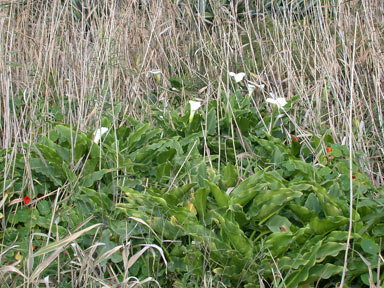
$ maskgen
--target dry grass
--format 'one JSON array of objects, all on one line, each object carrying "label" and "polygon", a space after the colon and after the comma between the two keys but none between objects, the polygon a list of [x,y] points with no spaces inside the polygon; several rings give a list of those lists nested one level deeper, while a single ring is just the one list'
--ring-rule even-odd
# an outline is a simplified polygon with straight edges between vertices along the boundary
[{"label": "dry grass", "polygon": [[[127,116],[142,119],[151,114],[150,89],[157,92],[156,103],[165,98],[175,105],[197,97],[205,100],[228,96],[231,90],[228,71],[245,72],[249,81],[265,85],[265,90],[253,94],[256,108],[272,92],[288,98],[300,95],[290,115],[299,137],[323,136],[329,133],[337,143],[352,144],[351,150],[367,155],[361,158],[363,166],[377,185],[383,185],[384,141],[384,95],[383,91],[384,53],[384,2],[380,0],[349,1],[335,7],[317,6],[311,12],[314,16],[295,21],[288,13],[279,17],[263,10],[262,1],[257,1],[258,13],[244,13],[241,20],[236,12],[237,6],[213,6],[213,17],[208,20],[197,15],[190,1],[180,1],[177,6],[172,0],[146,1],[122,1],[117,8],[114,1],[102,1],[109,12],[85,11],[81,19],[71,7],[71,1],[11,1],[3,3],[0,12],[0,122],[1,148],[13,148],[15,143],[30,142],[40,133],[47,133],[51,124],[50,118],[54,108],[62,112],[64,123],[69,123],[81,130],[100,125],[101,113],[111,111],[118,102],[123,104],[120,120]],[[183,79],[186,84],[181,96],[172,92],[169,80],[172,76]],[[154,70],[161,70],[160,81],[147,73]],[[80,254],[87,258],[92,250]],[[123,125],[116,119],[115,125]],[[13,162],[12,151],[9,158]]]},{"label": "dry grass", "polygon": [[[123,114],[138,118],[150,114],[148,93],[152,88],[159,93],[158,102],[161,97],[183,103],[185,99],[176,99],[169,89],[162,89],[154,77],[147,77],[148,71],[158,70],[162,71],[161,86],[170,88],[168,78],[178,76],[187,83],[185,98],[198,97],[208,99],[223,96],[217,90],[218,84],[228,95],[227,71],[245,71],[250,81],[266,84],[266,91],[290,98],[296,95],[300,97],[293,114],[303,136],[313,133],[322,137],[328,128],[337,143],[347,143],[349,118],[347,111],[353,105],[354,150],[366,153],[369,157],[364,164],[378,185],[383,184],[382,167],[384,153],[383,92],[383,5],[382,1],[354,1],[332,8],[318,6],[312,13],[316,15],[295,22],[289,14],[279,18],[272,16],[259,4],[259,12],[255,15],[244,14],[240,22],[235,12],[237,6],[213,7],[214,17],[207,21],[194,13],[194,8],[188,0],[176,5],[171,1],[130,1],[115,8],[113,1],[104,1],[109,13],[89,13],[78,19],[69,1],[41,4],[37,1],[28,1],[24,6],[15,2],[3,7],[0,25],[1,47],[1,131],[1,147],[12,147],[14,142],[30,141],[37,131],[47,132],[51,107],[59,107],[64,117],[63,121],[84,129],[88,125],[95,125],[100,118],[101,110],[123,102]],[[355,24],[357,25],[356,50],[352,50]],[[256,105],[265,99],[260,92],[254,99]],[[200,95],[196,93],[202,87],[207,87]]]}]

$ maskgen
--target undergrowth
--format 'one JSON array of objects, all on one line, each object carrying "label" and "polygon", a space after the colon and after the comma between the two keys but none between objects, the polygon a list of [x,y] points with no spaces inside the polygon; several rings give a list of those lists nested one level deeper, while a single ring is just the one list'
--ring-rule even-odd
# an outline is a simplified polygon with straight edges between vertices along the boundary
[{"label": "undergrowth", "polygon": [[[148,278],[163,287],[192,287],[203,284],[208,277],[212,287],[257,287],[265,285],[300,287],[306,284],[314,285],[335,284],[339,281],[344,264],[350,209],[349,194],[353,185],[354,200],[352,210],[354,224],[346,280],[349,285],[362,285],[382,281],[380,250],[384,224],[382,220],[383,204],[382,191],[377,189],[360,167],[357,158],[350,168],[348,149],[333,142],[332,137],[313,137],[308,142],[296,136],[296,130],[289,128],[292,100],[282,108],[275,104],[265,104],[257,109],[250,105],[252,94],[238,90],[228,98],[210,102],[201,108],[199,102],[190,102],[184,111],[154,108],[152,125],[126,117],[123,125],[112,125],[122,109],[122,105],[116,105],[113,115],[102,118],[102,127],[94,133],[86,134],[69,125],[55,124],[47,134],[30,144],[2,150],[2,166],[7,168],[7,160],[13,152],[12,175],[4,179],[3,221],[7,224],[1,235],[4,248],[1,272],[5,283],[12,285],[24,283],[37,285],[43,279],[48,283],[68,283],[64,287],[100,284],[129,285]],[[283,127],[288,134],[280,132]]]},{"label": "undergrowth", "polygon": [[0,197],[0,282],[7,287],[23,286],[76,287],[91,286],[240,287],[328,287],[346,283],[346,287],[379,286],[382,281],[383,191],[383,90],[383,1],[289,1],[212,1],[77,1],[2,1],[0,8],[0,104],[0,165],[2,193]]}]

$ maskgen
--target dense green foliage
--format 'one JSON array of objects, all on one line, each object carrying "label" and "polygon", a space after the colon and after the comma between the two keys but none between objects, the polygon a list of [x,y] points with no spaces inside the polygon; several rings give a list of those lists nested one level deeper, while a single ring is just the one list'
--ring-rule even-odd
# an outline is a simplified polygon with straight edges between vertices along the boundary
[{"label": "dense green foliage", "polygon": [[[159,255],[159,250],[143,254],[129,269],[129,275],[142,279],[152,275],[163,287],[198,287],[206,275],[211,275],[215,284],[219,281],[228,287],[261,287],[262,283],[278,286],[299,287],[320,281],[322,287],[340,281],[348,232],[350,179],[348,148],[333,143],[331,137],[313,138],[310,143],[300,143],[289,121],[289,106],[296,104],[291,99],[285,109],[264,105],[257,109],[250,105],[251,95],[244,96],[239,89],[231,97],[220,102],[211,101],[192,115],[189,103],[184,109],[169,110],[159,106],[153,107],[154,126],[128,118],[119,119],[120,106],[115,107],[110,116],[104,118],[101,126],[109,128],[99,143],[95,143],[93,133],[86,134],[73,127],[56,123],[46,137],[42,135],[36,143],[0,151],[1,186],[6,188],[7,195],[2,216],[6,227],[0,234],[4,247],[18,245],[16,249],[5,251],[1,257],[1,263],[12,264],[15,260],[21,260],[18,268],[29,266],[33,272],[42,256],[60,246],[67,252],[47,266],[41,276],[56,275],[58,260],[63,271],[79,256],[70,241],[60,240],[78,230],[81,226],[102,223],[100,230],[92,229],[76,237],[75,242],[85,250],[97,241],[105,244],[94,248],[93,254],[100,267],[99,275],[107,276],[107,265],[117,271],[124,271],[124,247],[130,243],[130,253],[138,252],[146,243],[157,244],[164,252],[167,263]],[[369,178],[354,163],[352,171],[354,200],[352,243],[347,274],[348,285],[360,287],[375,281],[381,242],[384,230],[382,193],[372,185]],[[4,179],[4,169],[12,165],[12,175]],[[7,284],[18,283],[22,277],[7,278]],[[70,283],[69,279],[72,275],[62,274],[62,283]],[[29,196],[33,201],[27,205],[22,203],[23,196]],[[9,163],[9,155],[17,151],[14,163]],[[118,277],[122,282],[125,274],[121,272]],[[120,245],[113,253],[105,253]]]}]

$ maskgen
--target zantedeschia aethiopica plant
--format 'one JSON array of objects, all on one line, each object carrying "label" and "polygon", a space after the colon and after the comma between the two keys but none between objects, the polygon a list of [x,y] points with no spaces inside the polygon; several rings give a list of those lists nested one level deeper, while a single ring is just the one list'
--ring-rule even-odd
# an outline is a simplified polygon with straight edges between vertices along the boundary
[{"label": "zantedeschia aethiopica plant", "polygon": [[192,122],[195,112],[201,107],[201,102],[197,101],[190,100],[189,102],[190,106],[190,113],[189,122]]},{"label": "zantedeschia aethiopica plant", "polygon": [[266,101],[268,103],[274,104],[278,106],[279,109],[283,108],[287,103],[286,99],[283,97],[275,97],[277,96],[273,93],[270,93],[271,98],[267,98]]},{"label": "zantedeschia aethiopica plant", "polygon": [[236,83],[238,83],[242,81],[246,75],[244,72],[237,73],[237,74],[233,72],[229,72],[229,76],[233,77]]},{"label": "zantedeschia aethiopica plant", "polygon": [[101,136],[107,132],[108,130],[108,128],[104,127],[102,127],[98,129],[94,132],[93,136],[95,137],[93,139],[94,143],[98,144],[100,142]]}]

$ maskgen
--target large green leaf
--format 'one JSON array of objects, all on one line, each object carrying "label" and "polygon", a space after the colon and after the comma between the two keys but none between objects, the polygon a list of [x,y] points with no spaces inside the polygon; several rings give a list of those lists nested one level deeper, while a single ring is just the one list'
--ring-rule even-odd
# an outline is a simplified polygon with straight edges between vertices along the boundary
[{"label": "large green leaf", "polygon": [[205,218],[206,210],[206,204],[208,195],[210,191],[208,188],[199,188],[195,193],[195,205],[200,219],[204,219]]},{"label": "large green leaf", "polygon": [[360,245],[363,250],[363,251],[369,254],[374,255],[378,255],[380,252],[380,248],[378,244],[377,244],[372,240],[368,238],[363,238]]},{"label": "large green leaf", "polygon": [[319,249],[321,247],[322,241],[320,240],[313,246],[311,252],[307,252],[307,253],[303,255],[303,258],[307,260],[307,262],[304,266],[299,268],[298,270],[291,273],[290,273],[284,281],[286,287],[290,287],[294,288],[299,286],[299,284],[307,280],[309,275],[309,270],[315,265],[316,261],[316,256]]},{"label": "large green leaf", "polygon": [[219,208],[228,208],[228,196],[225,192],[221,191],[219,187],[207,180],[205,180],[205,183],[209,185],[210,190],[214,197]]},{"label": "large green leaf", "polygon": [[287,188],[282,188],[277,190],[265,190],[255,196],[253,202],[248,211],[250,216],[254,216],[261,224],[267,220],[285,206],[289,202],[294,199],[302,196],[302,193],[297,191],[293,191]]},{"label": "large green leaf", "polygon": [[268,183],[263,183],[264,171],[260,170],[251,176],[246,179],[237,186],[235,188],[230,195],[229,205],[238,204],[244,206],[254,198],[260,190],[261,191],[264,187],[268,186]]},{"label": "large green leaf", "polygon": [[349,222],[348,218],[347,218],[339,216],[337,217],[330,217],[321,219],[318,217],[313,217],[310,222],[310,226],[314,233],[321,235],[328,233],[332,231],[340,228],[345,225]]},{"label": "large green leaf", "polygon": [[97,181],[101,180],[104,175],[113,171],[113,169],[101,169],[103,170],[96,171],[84,176],[81,180],[80,183],[80,185],[86,187],[90,187]]}]

